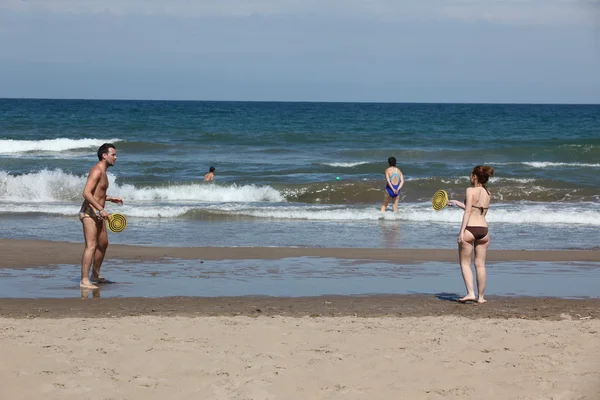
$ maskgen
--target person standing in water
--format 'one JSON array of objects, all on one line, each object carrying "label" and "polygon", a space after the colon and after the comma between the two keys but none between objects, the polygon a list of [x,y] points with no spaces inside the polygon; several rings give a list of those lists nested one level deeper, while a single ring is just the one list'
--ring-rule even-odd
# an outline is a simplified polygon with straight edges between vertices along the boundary
[{"label": "person standing in water", "polygon": [[400,197],[400,190],[404,184],[404,178],[400,169],[396,167],[396,161],[395,157],[390,157],[388,160],[389,167],[385,171],[386,186],[384,196],[384,200],[381,208],[381,212],[385,212],[391,199],[393,202],[393,212],[398,212],[398,205]]},{"label": "person standing in water", "polygon": [[204,181],[212,181],[214,180],[215,172],[215,167],[213,166],[211,166],[208,173],[204,175]]},{"label": "person standing in water", "polygon": [[[115,165],[117,157],[115,145],[106,142],[97,151],[99,162],[91,168],[83,192],[84,201],[79,212],[79,218],[83,226],[85,245],[82,260],[80,288],[98,289],[92,282],[102,283],[106,281],[100,274],[100,269],[105,256],[108,245],[108,239],[105,221],[110,215],[104,208],[106,200],[122,206],[123,199],[106,195],[109,184],[107,173],[108,168]],[[90,279],[89,273],[93,263],[93,271]]]},{"label": "person standing in water", "polygon": [[[472,171],[470,178],[471,187],[466,189],[465,203],[450,199],[447,204],[451,206],[458,206],[464,210],[461,227],[457,238],[461,270],[467,293],[466,295],[457,301],[461,302],[476,301],[481,304],[486,302],[484,295],[486,284],[486,270],[485,265],[487,253],[490,242],[490,238],[486,216],[491,200],[491,195],[485,184],[494,173],[493,167],[477,165]],[[473,275],[471,268],[471,259],[474,250],[474,263],[476,274],[478,294],[475,298]]]}]

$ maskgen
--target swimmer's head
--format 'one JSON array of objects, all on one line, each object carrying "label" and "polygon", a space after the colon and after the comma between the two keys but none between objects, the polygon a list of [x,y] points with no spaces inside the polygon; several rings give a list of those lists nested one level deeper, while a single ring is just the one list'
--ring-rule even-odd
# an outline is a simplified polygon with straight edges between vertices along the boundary
[{"label": "swimmer's head", "polygon": [[395,157],[391,157],[389,158],[388,159],[388,164],[392,167],[396,166],[396,159]]},{"label": "swimmer's head", "polygon": [[209,169],[209,172],[215,172],[215,167],[211,166]]}]

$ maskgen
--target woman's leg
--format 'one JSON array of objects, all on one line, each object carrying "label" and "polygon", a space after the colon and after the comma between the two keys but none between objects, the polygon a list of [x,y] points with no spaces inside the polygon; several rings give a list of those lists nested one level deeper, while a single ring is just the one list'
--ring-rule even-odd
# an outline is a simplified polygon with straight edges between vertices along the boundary
[{"label": "woman's leg", "polygon": [[476,300],[474,289],[473,274],[471,268],[471,261],[473,250],[474,237],[469,231],[465,231],[463,244],[459,244],[459,259],[462,275],[467,293],[467,295],[458,300],[461,302],[472,301]]},{"label": "woman's leg", "polygon": [[390,197],[388,194],[386,190],[384,194],[384,199],[383,203],[381,207],[381,212],[385,212],[389,202],[390,198]]},{"label": "woman's leg", "polygon": [[398,212],[398,206],[400,198],[400,196],[396,196],[393,200],[393,212],[396,213]]},{"label": "woman's leg", "polygon": [[486,269],[485,265],[487,253],[487,250],[489,246],[490,240],[489,234],[483,238],[475,243],[474,251],[475,253],[474,261],[476,272],[478,295],[478,303],[485,303],[486,301],[484,298],[484,293],[486,285]]}]

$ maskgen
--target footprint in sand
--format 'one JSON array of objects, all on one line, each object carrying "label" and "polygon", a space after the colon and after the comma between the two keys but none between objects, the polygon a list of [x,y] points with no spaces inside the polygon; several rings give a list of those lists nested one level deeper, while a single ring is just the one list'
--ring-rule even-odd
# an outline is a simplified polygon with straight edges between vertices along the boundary
[{"label": "footprint in sand", "polygon": [[129,382],[138,386],[142,387],[155,388],[159,382],[155,379],[150,377],[140,376],[134,376]]}]

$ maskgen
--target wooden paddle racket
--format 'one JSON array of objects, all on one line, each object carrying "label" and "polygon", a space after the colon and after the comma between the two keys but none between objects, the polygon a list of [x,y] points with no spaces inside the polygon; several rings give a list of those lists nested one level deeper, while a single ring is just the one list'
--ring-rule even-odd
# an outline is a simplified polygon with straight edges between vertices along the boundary
[{"label": "wooden paddle racket", "polygon": [[448,203],[448,195],[446,191],[442,190],[437,190],[433,196],[432,201],[432,206],[434,210],[439,211],[446,207]]},{"label": "wooden paddle racket", "polygon": [[127,225],[127,221],[125,215],[118,213],[112,213],[114,214],[110,214],[107,220],[107,226],[110,231],[116,233],[121,232],[125,229]]}]

